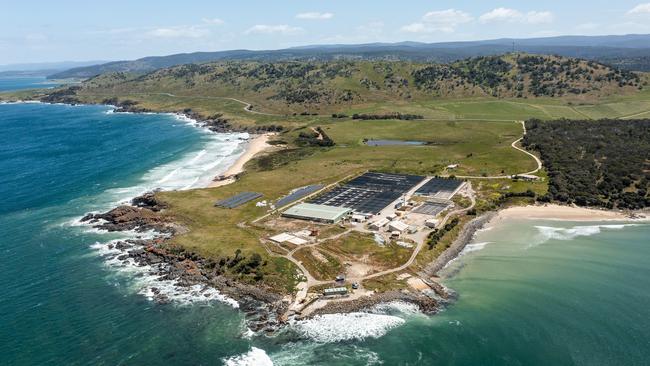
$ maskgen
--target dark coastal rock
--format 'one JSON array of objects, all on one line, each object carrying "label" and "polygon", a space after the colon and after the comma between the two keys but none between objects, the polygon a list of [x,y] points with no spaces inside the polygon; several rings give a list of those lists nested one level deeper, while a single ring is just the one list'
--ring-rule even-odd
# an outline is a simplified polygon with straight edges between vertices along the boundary
[{"label": "dark coastal rock", "polygon": [[87,214],[80,220],[83,222],[95,223],[94,227],[100,229],[110,231],[126,231],[133,230],[141,232],[153,230],[163,233],[173,233],[174,229],[165,217],[150,209],[130,206],[120,206],[108,212],[100,214]]},{"label": "dark coastal rock", "polygon": [[167,208],[168,205],[158,200],[155,195],[155,192],[148,192],[132,199],[131,204],[137,207],[146,208],[152,211],[157,212]]},{"label": "dark coastal rock", "polygon": [[76,93],[82,88],[79,86],[71,86],[69,87],[55,90],[40,98],[40,101],[44,103],[61,103],[66,104],[75,105],[80,103],[79,99],[76,97]]},{"label": "dark coastal rock", "polygon": [[314,311],[310,316],[338,313],[347,313],[367,310],[379,304],[397,301],[405,302],[415,304],[424,314],[434,314],[440,311],[441,305],[438,301],[420,292],[415,292],[403,290],[401,291],[391,291],[375,294],[370,297],[364,297],[354,300],[349,301],[331,302],[321,308]]},{"label": "dark coastal rock", "polygon": [[475,233],[496,216],[496,212],[487,212],[472,220],[463,226],[460,233],[451,245],[434,261],[426,266],[423,272],[428,276],[436,276],[438,272],[448,263],[453,259],[456,258],[465,247],[472,239]]}]

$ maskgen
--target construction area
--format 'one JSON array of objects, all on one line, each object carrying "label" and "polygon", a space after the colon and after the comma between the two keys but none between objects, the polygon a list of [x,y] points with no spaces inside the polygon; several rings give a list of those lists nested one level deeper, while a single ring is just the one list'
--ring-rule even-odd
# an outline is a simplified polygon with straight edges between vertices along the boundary
[{"label": "construction area", "polygon": [[[464,196],[471,190],[464,181],[456,179],[373,172],[367,172],[349,180],[325,186],[315,185],[297,188],[290,192],[273,207],[269,207],[268,214],[257,221],[271,234],[260,239],[267,249],[292,261],[300,268],[304,278],[291,310],[300,313],[319,306],[331,299],[354,299],[369,293],[364,287],[364,282],[391,273],[402,275],[413,262],[418,253],[426,243],[430,233],[444,225],[449,216],[467,208],[458,206],[453,199],[457,194]],[[419,288],[428,287],[415,277],[406,282]]]}]

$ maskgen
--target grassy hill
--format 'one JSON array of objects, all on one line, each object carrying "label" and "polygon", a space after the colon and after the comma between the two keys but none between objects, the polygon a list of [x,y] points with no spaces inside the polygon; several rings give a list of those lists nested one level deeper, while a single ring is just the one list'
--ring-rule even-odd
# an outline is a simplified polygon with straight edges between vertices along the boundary
[{"label": "grassy hill", "polygon": [[285,113],[330,113],[349,110],[354,107],[374,103],[424,102],[436,98],[511,98],[518,99],[563,97],[568,101],[583,103],[614,95],[631,95],[636,93],[647,83],[645,75],[617,69],[590,61],[554,56],[540,56],[524,54],[507,55],[472,58],[445,65],[426,63],[372,61],[295,62],[225,62],[202,64],[191,64],[162,69],[143,75],[124,73],[108,73],[87,80],[74,94],[84,100],[142,94],[183,97],[197,96],[208,97],[234,97],[249,101],[264,110]]},{"label": "grassy hill", "polygon": [[643,71],[650,71],[650,35],[611,35],[609,36],[568,36],[520,39],[503,39],[457,42],[427,43],[414,42],[323,45],[316,45],[274,50],[232,50],[212,52],[199,52],[147,57],[128,61],[118,61],[81,67],[77,67],[49,75],[52,79],[87,78],[109,72],[125,72],[148,73],[157,69],[192,63],[201,63],[223,61],[246,61],[275,62],[292,60],[311,61],[330,61],[343,59],[377,61],[381,60],[423,62],[448,63],[471,57],[498,55],[512,51],[514,45],[517,51],[535,54],[549,54],[582,58],[614,65],[628,70]]}]

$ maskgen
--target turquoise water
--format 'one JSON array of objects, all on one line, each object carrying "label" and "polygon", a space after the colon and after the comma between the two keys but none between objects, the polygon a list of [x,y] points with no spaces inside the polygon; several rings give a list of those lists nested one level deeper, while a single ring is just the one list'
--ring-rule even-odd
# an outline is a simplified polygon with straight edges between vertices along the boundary
[{"label": "turquoise water", "polygon": [[5,91],[9,91],[25,89],[44,88],[50,88],[59,85],[58,83],[52,82],[48,80],[44,77],[0,77],[0,92]]},{"label": "turquoise water", "polygon": [[[76,219],[87,212],[104,210],[150,188],[180,189],[200,186],[235,159],[242,150],[236,135],[209,134],[170,115],[111,114],[106,107],[29,104],[0,104],[0,198],[0,336],[0,365],[369,365],[646,365],[650,355],[650,226],[542,221],[511,221],[480,233],[464,254],[446,269],[444,283],[458,292],[459,300],[437,316],[424,316],[403,303],[380,307],[368,313],[330,316],[294,324],[275,337],[251,335],[246,326],[243,314],[217,294],[202,302],[193,293],[154,281],[143,269],[116,266],[107,260],[105,243],[124,234],[102,234],[76,224]],[[174,302],[162,306],[149,300],[147,289],[154,283],[171,291]]]}]

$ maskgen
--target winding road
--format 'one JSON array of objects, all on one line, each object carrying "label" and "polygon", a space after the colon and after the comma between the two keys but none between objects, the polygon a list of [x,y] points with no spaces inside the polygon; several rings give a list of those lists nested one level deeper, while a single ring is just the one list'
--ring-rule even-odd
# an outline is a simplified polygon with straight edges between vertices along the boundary
[{"label": "winding road", "polygon": [[522,141],[527,132],[524,120],[517,123],[521,123],[523,130],[523,136],[520,138],[512,142],[511,147],[533,158],[537,165],[536,169],[528,172],[523,173],[519,173],[512,175],[488,176],[456,176],[457,178],[466,179],[510,179],[516,176],[521,175],[532,175],[538,172],[542,169],[542,161],[535,155],[522,148],[518,147],[517,144]]},{"label": "winding road", "polygon": [[[173,98],[186,99],[193,99],[216,100],[228,100],[237,102],[244,105],[243,110],[246,112],[253,114],[269,116],[284,116],[281,114],[277,114],[261,112],[253,110],[253,105],[252,104],[242,100],[230,97],[220,97],[198,96],[179,96],[171,93],[162,92],[158,93],[128,93],[124,95],[158,95],[165,96]],[[102,97],[113,96],[113,94],[103,93],[105,94],[86,94],[84,95]]]}]

